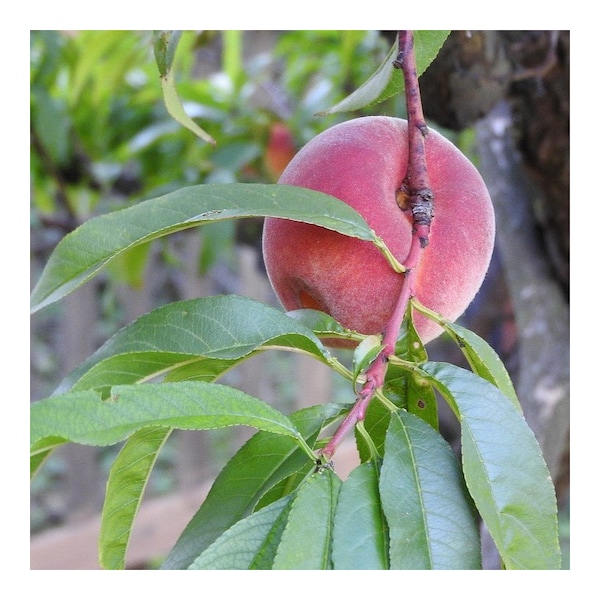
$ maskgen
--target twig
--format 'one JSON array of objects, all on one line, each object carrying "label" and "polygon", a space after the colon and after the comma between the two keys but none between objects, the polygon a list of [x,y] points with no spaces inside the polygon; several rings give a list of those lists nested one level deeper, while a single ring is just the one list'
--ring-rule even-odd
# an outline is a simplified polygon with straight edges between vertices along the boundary
[{"label": "twig", "polygon": [[[414,39],[411,31],[399,31],[398,36],[399,52],[393,66],[402,69],[404,77],[408,124],[409,162],[407,175],[404,183],[409,195],[408,201],[413,215],[413,234],[417,233],[422,248],[427,246],[429,239],[429,233],[433,212],[433,193],[430,186],[425,156],[425,140],[428,130],[423,113],[414,49]],[[408,267],[418,262],[418,258],[412,257],[413,247],[405,262]]]},{"label": "twig", "polygon": [[365,372],[366,380],[359,394],[356,402],[327,444],[321,451],[321,455],[327,460],[331,458],[343,437],[360,421],[364,420],[367,409],[373,396],[383,387],[389,358],[393,354],[410,297],[414,295],[414,278],[422,250],[428,245],[430,227],[433,216],[433,193],[430,188],[425,155],[425,137],[427,133],[427,127],[424,119],[418,82],[412,31],[398,31],[399,52],[393,67],[402,69],[404,78],[408,120],[408,135],[409,157],[407,172],[402,189],[398,193],[406,192],[413,219],[413,232],[410,249],[404,264],[406,271],[398,276],[404,277],[395,309],[383,332],[382,351]]}]

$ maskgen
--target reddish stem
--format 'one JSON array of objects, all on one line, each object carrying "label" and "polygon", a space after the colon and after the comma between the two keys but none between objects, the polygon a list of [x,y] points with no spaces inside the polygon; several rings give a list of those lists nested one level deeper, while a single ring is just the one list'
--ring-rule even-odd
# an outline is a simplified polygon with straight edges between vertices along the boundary
[{"label": "reddish stem", "polygon": [[407,270],[401,276],[403,281],[395,309],[385,328],[382,341],[383,349],[381,353],[365,372],[366,380],[359,394],[356,402],[325,447],[320,451],[327,461],[331,458],[343,438],[359,421],[364,420],[367,408],[376,391],[383,387],[389,358],[395,351],[395,347],[410,297],[414,294],[414,275],[420,259],[422,249],[428,245],[430,225],[433,214],[433,194],[430,188],[425,155],[425,137],[427,133],[427,127],[424,119],[414,53],[413,36],[411,31],[398,31],[398,54],[393,66],[402,69],[405,83],[405,92],[407,105],[409,158],[407,172],[404,183],[408,193],[408,201],[413,219],[413,235],[408,255],[403,263]]},{"label": "reddish stem", "polygon": [[[413,233],[417,233],[422,249],[428,244],[430,227],[433,216],[433,195],[430,185],[425,156],[425,140],[428,130],[424,117],[418,80],[414,50],[414,39],[411,31],[399,31],[398,36],[399,51],[393,66],[402,69],[405,83],[408,125],[409,163],[405,181],[409,192],[409,203],[413,217]],[[412,259],[416,265],[419,257],[412,257],[410,253],[405,263]]]}]

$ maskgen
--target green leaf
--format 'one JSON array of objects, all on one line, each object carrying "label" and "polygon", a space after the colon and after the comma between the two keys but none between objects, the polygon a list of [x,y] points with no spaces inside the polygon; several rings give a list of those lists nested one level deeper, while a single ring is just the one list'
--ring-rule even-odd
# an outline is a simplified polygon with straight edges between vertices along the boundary
[{"label": "green leaf", "polygon": [[91,389],[105,390],[112,385],[141,382],[171,372],[170,378],[175,380],[188,379],[212,380],[252,353],[267,348],[280,348],[306,353],[323,362],[328,362],[330,354],[312,332],[277,309],[245,297],[231,295],[206,297],[172,303],[154,310],[118,331],[101,348],[66,377],[56,391]]},{"label": "green leaf", "polygon": [[63,238],[52,253],[31,295],[32,313],[60,299],[90,279],[110,261],[127,249],[164,236],[208,222],[247,217],[273,216],[315,224],[356,238],[376,242],[381,246],[381,241],[357,212],[345,203],[331,196],[299,187],[273,184],[210,184],[190,186],[162,196],[145,201],[130,207],[91,219]]},{"label": "green leaf", "polygon": [[[401,70],[396,69],[393,65],[398,53],[398,43],[397,38],[395,43],[383,62],[369,79],[359,88],[350,95],[329,109],[319,112],[318,115],[323,116],[340,112],[357,110],[373,104],[379,103],[404,91],[404,78]],[[418,75],[422,74],[437,55],[450,32],[451,31],[414,31],[414,48]]]},{"label": "green leaf", "polygon": [[278,545],[287,520],[294,495],[289,495],[269,505],[241,520],[236,523],[212,544],[190,565],[187,569],[230,570],[259,570],[271,569]]},{"label": "green leaf", "polygon": [[116,257],[116,258],[107,265],[115,282],[122,282],[134,288],[140,289],[144,283],[144,278],[151,248],[151,243],[148,243],[135,246]]},{"label": "green leaf", "polygon": [[[219,474],[203,504],[183,532],[163,565],[162,569],[186,569],[206,548],[235,523],[250,514],[264,495],[274,486],[306,466],[307,458],[290,439],[260,431],[242,447]],[[290,419],[307,441],[313,440],[325,425],[345,414],[347,407],[331,404],[307,408],[292,414]]]},{"label": "green leaf", "polygon": [[[30,457],[30,480],[32,480],[39,471],[52,451],[51,449],[47,449],[49,450],[39,452],[34,454]],[[59,444],[63,441],[60,440],[56,440]]]},{"label": "green leaf", "polygon": [[292,493],[308,476],[315,468],[315,463],[311,462],[306,462],[303,466],[284,479],[272,486],[260,499],[256,506],[256,511]]},{"label": "green leaf", "polygon": [[557,508],[554,488],[539,446],[532,432],[515,404],[490,383],[467,370],[450,364],[430,362],[422,366],[421,371],[459,413],[461,428],[463,471],[471,495],[492,536],[507,569],[561,569],[561,560],[558,536]]},{"label": "green leaf", "polygon": [[449,446],[440,434],[419,418],[403,410],[392,416],[387,436],[380,479],[380,489],[381,501],[390,530],[390,568],[407,570],[430,569],[481,569],[480,545],[478,528],[457,460]]},{"label": "green leaf", "polygon": [[99,555],[100,565],[106,569],[124,569],[126,553],[134,521],[140,505],[147,482],[159,452],[163,446],[172,430],[166,427],[146,427],[135,433],[127,440],[113,464],[108,477],[104,506],[102,512],[99,540]]},{"label": "green leaf", "polygon": [[214,146],[216,142],[211,136],[194,121],[189,116],[186,112],[180,97],[177,92],[174,77],[171,70],[169,73],[161,77],[161,84],[163,92],[165,106],[168,112],[176,121],[196,135],[201,139],[209,143]]},{"label": "green leaf", "polygon": [[153,49],[160,76],[164,77],[172,68],[175,54],[182,32],[177,30],[172,31],[166,30],[153,31]]},{"label": "green leaf", "polygon": [[217,144],[215,140],[192,120],[186,112],[176,89],[173,72],[173,64],[177,47],[181,37],[182,31],[176,31],[162,30],[153,32],[153,43],[154,53],[160,77],[166,109],[175,120],[205,141],[213,145]]},{"label": "green leaf", "polygon": [[458,346],[467,360],[473,372],[496,386],[506,397],[510,399],[518,410],[522,411],[517,395],[509,375],[503,363],[493,348],[481,337],[464,327],[448,321],[441,315],[427,308],[413,298],[411,304],[414,308],[443,327]]},{"label": "green leaf", "polygon": [[290,437],[303,444],[303,437],[289,419],[271,406],[236,389],[220,384],[201,382],[182,382],[178,383],[114,386],[110,400],[102,400],[99,394],[91,391],[71,392],[43,399],[33,404],[30,411],[30,423],[32,454],[50,449],[61,441],[89,445],[110,445],[118,443],[142,428],[149,426],[161,426],[182,429],[210,429],[236,425],[244,425]]},{"label": "green leaf", "polygon": [[412,370],[406,369],[406,362],[417,364],[427,361],[428,357],[426,350],[414,326],[413,312],[409,309],[406,313],[402,326],[402,330],[395,348],[395,354],[390,357],[383,390],[384,394],[394,402],[397,406],[417,415],[435,429],[439,429],[438,408],[436,396],[430,384]]},{"label": "green leaf", "polygon": [[289,513],[286,526],[282,534],[273,564],[273,570],[323,570],[332,568],[331,553],[334,516],[342,480],[330,469],[326,468],[315,472],[298,488]]},{"label": "green leaf", "polygon": [[443,326],[457,342],[474,373],[485,379],[496,386],[506,397],[510,399],[518,410],[522,413],[522,409],[510,377],[503,363],[493,348],[483,339],[473,332],[455,323],[444,322]]},{"label": "green leaf", "polygon": [[418,416],[435,429],[439,430],[438,408],[436,395],[431,384],[423,378],[410,373],[406,378],[407,384],[407,411]]},{"label": "green leaf", "polygon": [[334,568],[338,570],[376,570],[389,568],[388,552],[389,548],[388,527],[382,510],[378,487],[379,467],[373,462],[366,462],[355,468],[343,483],[340,492],[334,519],[332,557]]}]

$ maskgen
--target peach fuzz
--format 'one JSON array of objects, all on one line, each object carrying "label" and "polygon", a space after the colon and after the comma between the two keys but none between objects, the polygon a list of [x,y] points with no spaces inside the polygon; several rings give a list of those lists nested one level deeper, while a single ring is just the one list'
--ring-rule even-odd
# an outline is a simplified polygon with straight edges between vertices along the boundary
[{"label": "peach fuzz", "polygon": [[[404,276],[395,272],[373,244],[315,226],[283,219],[266,218],[263,232],[263,254],[268,275],[274,290],[285,309],[314,308],[326,312],[347,328],[367,335],[382,332],[394,309]],[[412,219],[409,211],[401,211],[396,202],[396,192],[406,176],[408,157],[407,122],[400,118],[372,116],[353,119],[334,126],[315,137],[296,154],[279,179],[279,183],[308,188],[335,196],[358,211],[401,263],[406,258],[411,244]],[[421,303],[452,321],[456,320],[470,304],[482,283],[488,268],[494,244],[495,224],[493,208],[486,186],[473,164],[448,140],[431,128],[425,140],[427,168],[434,197],[434,216],[431,227],[429,245],[422,251],[415,282],[415,295]],[[415,314],[415,325],[425,344],[442,333],[441,327],[420,314]],[[331,346],[347,346],[339,341],[325,340]]]}]

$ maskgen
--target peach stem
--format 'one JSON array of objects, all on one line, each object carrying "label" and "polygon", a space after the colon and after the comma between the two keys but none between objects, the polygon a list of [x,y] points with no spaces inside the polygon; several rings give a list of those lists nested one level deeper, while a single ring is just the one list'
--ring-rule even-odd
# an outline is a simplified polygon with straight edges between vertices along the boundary
[{"label": "peach stem", "polygon": [[430,225],[433,214],[433,194],[430,188],[426,162],[424,141],[427,134],[427,127],[423,115],[414,50],[412,31],[398,31],[399,52],[393,66],[402,69],[405,82],[408,122],[409,163],[405,180],[409,193],[409,199],[413,220],[413,235],[410,249],[404,264],[407,271],[398,275],[404,278],[395,309],[383,332],[383,350],[365,372],[366,380],[354,405],[321,452],[326,461],[330,460],[344,436],[360,421],[364,420],[370,401],[377,391],[383,387],[389,358],[395,351],[395,347],[410,297],[414,294],[414,277],[420,258],[422,249],[428,245]]}]

